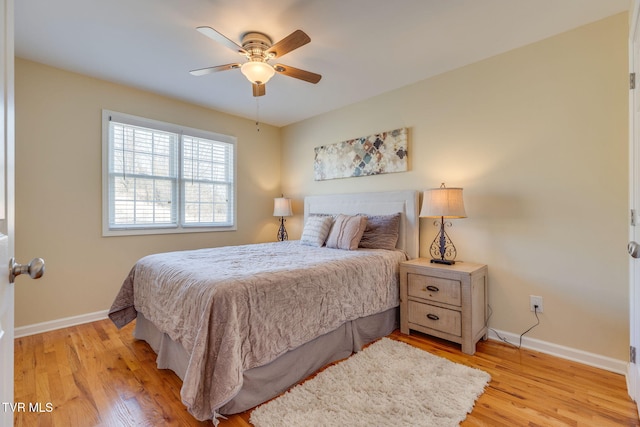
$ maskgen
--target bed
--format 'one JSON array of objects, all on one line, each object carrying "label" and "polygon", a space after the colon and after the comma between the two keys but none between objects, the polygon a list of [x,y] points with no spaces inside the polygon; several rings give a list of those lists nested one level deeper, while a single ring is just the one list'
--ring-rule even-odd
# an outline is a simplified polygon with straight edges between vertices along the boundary
[{"label": "bed", "polygon": [[[136,319],[134,336],[147,342],[157,354],[157,368],[173,370],[183,381],[181,396],[190,413],[199,420],[211,419],[215,422],[220,415],[242,412],[274,397],[327,364],[346,357],[370,342],[392,332],[398,325],[398,263],[418,256],[418,193],[414,191],[309,196],[305,198],[304,228],[301,240],[154,254],[140,259],[126,278],[108,315],[119,328]],[[364,216],[371,225],[381,218],[398,217],[396,248],[378,249],[365,244],[367,233],[358,241],[366,247],[355,250],[353,239],[348,240],[348,224],[354,224]],[[308,241],[317,238],[311,225],[329,222],[332,231],[326,239],[326,245],[318,246]],[[362,229],[366,221],[362,219],[357,226]]]}]

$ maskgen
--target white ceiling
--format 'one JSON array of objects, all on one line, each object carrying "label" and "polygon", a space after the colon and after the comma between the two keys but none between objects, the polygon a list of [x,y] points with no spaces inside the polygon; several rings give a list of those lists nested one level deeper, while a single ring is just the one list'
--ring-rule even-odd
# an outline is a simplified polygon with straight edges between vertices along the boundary
[{"label": "white ceiling", "polygon": [[[15,47],[17,56],[56,67],[147,90],[254,120],[259,113],[260,121],[278,126],[290,124],[371,97],[629,9],[629,0],[243,0],[16,0],[15,5]],[[239,44],[243,34],[251,30],[268,34],[276,42],[299,28],[311,37],[310,43],[276,60],[281,63],[321,74],[324,78],[315,85],[277,74],[267,84],[267,94],[256,102],[249,83],[238,69],[197,77],[190,75],[188,70],[242,61],[238,54],[199,33],[195,28],[203,25],[212,27]]]}]

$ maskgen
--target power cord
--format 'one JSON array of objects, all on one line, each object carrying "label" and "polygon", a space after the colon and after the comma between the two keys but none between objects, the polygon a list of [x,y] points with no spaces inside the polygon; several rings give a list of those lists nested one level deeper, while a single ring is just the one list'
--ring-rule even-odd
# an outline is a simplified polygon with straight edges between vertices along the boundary
[{"label": "power cord", "polygon": [[[527,329],[527,330],[520,334],[519,339],[519,343],[520,344],[516,345],[510,342],[504,337],[501,336],[495,329],[487,328],[492,331],[499,339],[507,344],[519,349],[522,347],[522,340],[523,336],[540,324],[540,320],[538,316],[538,311],[539,306],[534,304],[534,314],[536,318],[536,323]],[[488,322],[493,313],[493,311],[490,305],[487,305],[490,311],[488,316],[485,322],[485,326],[489,327],[488,326]]]}]

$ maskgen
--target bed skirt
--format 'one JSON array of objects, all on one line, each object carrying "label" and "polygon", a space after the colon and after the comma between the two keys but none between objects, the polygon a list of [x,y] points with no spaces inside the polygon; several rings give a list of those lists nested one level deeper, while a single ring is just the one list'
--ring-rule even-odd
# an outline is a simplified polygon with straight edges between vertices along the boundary
[{"label": "bed skirt", "polygon": [[[218,413],[228,415],[246,411],[276,396],[328,364],[347,357],[369,343],[394,331],[398,326],[398,307],[380,313],[357,319],[346,323],[336,329],[284,354],[275,360],[266,365],[248,370],[243,375],[243,387],[237,395],[218,410]],[[140,313],[138,312],[134,334],[134,338],[146,341],[157,354],[157,368],[162,369],[171,369],[183,380],[189,359],[188,353],[180,344],[173,341],[165,334],[160,331]]]}]

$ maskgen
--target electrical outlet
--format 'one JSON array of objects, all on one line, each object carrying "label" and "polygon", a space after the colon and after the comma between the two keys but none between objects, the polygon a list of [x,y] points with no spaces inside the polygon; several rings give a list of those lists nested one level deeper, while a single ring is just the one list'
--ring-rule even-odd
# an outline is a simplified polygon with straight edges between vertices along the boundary
[{"label": "electrical outlet", "polygon": [[536,311],[535,307],[533,307],[537,305],[537,312],[542,314],[543,310],[543,297],[539,296],[530,295],[530,311],[533,311],[532,312]]}]

